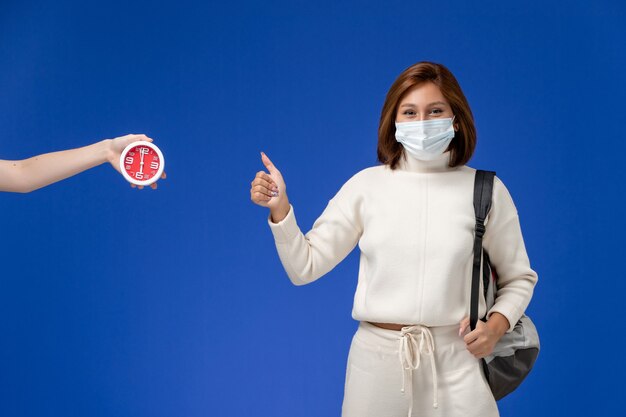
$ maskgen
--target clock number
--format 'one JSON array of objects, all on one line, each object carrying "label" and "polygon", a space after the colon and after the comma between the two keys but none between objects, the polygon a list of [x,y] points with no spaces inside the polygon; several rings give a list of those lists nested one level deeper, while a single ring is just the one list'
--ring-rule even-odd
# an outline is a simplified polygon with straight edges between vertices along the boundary
[{"label": "clock number", "polygon": [[158,169],[159,165],[157,162],[154,161],[150,163],[150,168],[155,170]]},{"label": "clock number", "polygon": [[140,154],[144,154],[144,155],[149,153],[149,148],[143,147],[139,149],[140,153]]},{"label": "clock number", "polygon": [[136,172],[135,174],[135,178],[139,180],[142,180],[144,174],[140,172]]},{"label": "clock number", "polygon": [[134,158],[129,156],[125,158],[125,163],[129,165],[132,165],[134,161]]}]

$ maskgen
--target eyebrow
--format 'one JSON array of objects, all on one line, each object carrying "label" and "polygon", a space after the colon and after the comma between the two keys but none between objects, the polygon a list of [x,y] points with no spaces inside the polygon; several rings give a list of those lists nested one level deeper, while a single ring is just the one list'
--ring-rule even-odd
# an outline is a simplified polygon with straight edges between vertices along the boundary
[{"label": "eyebrow", "polygon": [[[427,105],[426,107],[432,106],[435,105],[447,105],[446,103],[441,101],[436,101],[438,102],[433,102]],[[400,106],[401,108],[404,107],[415,107],[415,105],[411,103],[405,103]]]}]

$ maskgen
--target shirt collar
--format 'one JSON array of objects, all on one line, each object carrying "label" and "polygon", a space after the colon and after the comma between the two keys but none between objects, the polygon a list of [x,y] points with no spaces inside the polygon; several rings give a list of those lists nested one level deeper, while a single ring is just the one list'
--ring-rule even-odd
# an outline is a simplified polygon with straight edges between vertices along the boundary
[{"label": "shirt collar", "polygon": [[398,167],[401,170],[405,171],[426,173],[431,172],[444,172],[456,170],[458,168],[449,166],[451,152],[447,151],[443,153],[435,159],[430,161],[425,161],[417,159],[405,151],[400,159]]}]

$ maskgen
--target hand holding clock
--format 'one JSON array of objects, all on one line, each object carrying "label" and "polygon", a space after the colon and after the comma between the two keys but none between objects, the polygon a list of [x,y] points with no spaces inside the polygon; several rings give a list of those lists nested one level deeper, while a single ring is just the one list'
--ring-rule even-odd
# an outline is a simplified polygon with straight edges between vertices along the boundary
[{"label": "hand holding clock", "polygon": [[[131,183],[131,187],[142,189],[149,184],[152,189],[157,189],[156,179],[165,179],[166,175],[163,170],[164,160],[163,156],[156,146],[152,145],[153,139],[141,134],[139,135],[131,134],[120,137],[111,140],[111,150],[107,159],[115,169],[119,172]],[[144,165],[147,163],[143,160],[147,159],[148,169],[144,172]]]}]

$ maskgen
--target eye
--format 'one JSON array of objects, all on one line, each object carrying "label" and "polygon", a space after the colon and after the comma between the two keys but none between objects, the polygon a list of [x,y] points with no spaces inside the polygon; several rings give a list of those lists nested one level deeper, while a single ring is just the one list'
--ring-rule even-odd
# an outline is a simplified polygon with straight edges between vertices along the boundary
[{"label": "eye", "polygon": [[432,110],[431,108],[430,114],[435,114],[435,115],[443,113],[443,110],[439,108],[433,108]]},{"label": "eye", "polygon": [[411,116],[415,115],[415,111],[413,110],[405,110],[402,114],[406,116]]}]

